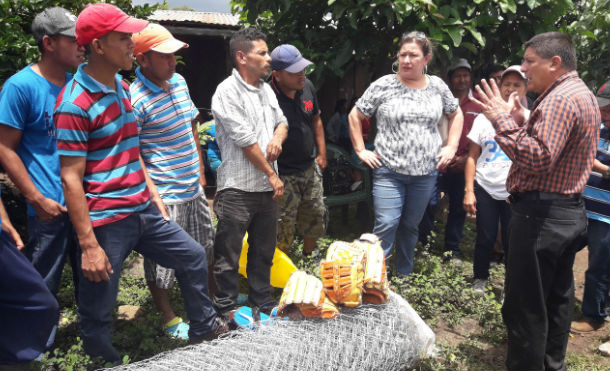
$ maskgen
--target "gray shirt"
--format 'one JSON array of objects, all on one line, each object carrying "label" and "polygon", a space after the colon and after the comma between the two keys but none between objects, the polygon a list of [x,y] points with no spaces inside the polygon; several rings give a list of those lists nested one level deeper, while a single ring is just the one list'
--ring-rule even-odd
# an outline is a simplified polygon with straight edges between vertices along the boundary
[{"label": "gray shirt", "polygon": [[426,175],[435,170],[438,155],[442,142],[438,128],[438,124],[442,114],[450,114],[456,111],[458,107],[458,100],[453,95],[446,84],[439,77],[427,75],[427,86],[422,89],[414,89],[407,87],[398,80],[397,76],[392,74],[381,77],[370,85],[356,104],[357,109],[368,117],[375,116],[378,130],[375,140],[375,151],[380,157],[382,163],[390,169],[398,173],[408,175]]},{"label": "gray shirt", "polygon": [[[244,81],[236,69],[233,69],[232,75],[225,79],[217,88],[212,100],[212,112],[215,119],[217,140],[222,157],[222,162],[217,171],[217,191],[229,188],[233,188],[249,192],[261,192],[273,190],[266,175],[252,164],[244,155],[242,148],[258,143],[263,153],[266,154],[266,148],[273,136],[275,128],[280,124],[288,124],[279,106],[275,94],[270,86],[261,80],[258,88],[248,84]],[[278,169],[275,160],[271,165],[277,174]]]}]

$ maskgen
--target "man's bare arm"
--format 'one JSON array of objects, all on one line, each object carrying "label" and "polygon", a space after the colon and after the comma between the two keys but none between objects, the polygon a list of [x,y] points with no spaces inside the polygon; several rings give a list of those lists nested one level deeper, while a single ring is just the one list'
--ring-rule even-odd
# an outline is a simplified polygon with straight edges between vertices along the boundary
[{"label": "man's bare arm", "polygon": [[34,208],[38,217],[43,221],[50,221],[57,218],[67,211],[65,207],[53,200],[45,197],[37,188],[30,177],[21,159],[17,153],[17,149],[21,141],[22,135],[22,131],[8,126],[0,124],[0,161],[3,167],[11,179],[22,193],[26,199]]},{"label": "man's bare arm", "polygon": [[241,148],[245,156],[255,167],[263,172],[268,178],[270,184],[274,190],[273,199],[280,199],[283,195],[284,191],[284,187],[283,183],[263,154],[258,143],[251,144],[253,145]]},{"label": "man's bare arm", "polygon": [[314,133],[318,154],[316,160],[318,164],[323,172],[327,165],[326,150],[324,131],[322,120],[320,115],[318,115],[313,118],[312,125]]},{"label": "man's bare arm", "polygon": [[15,243],[16,247],[20,250],[24,249],[24,244],[20,236],[12,224],[0,198],[0,209],[1,229],[7,232],[12,239]]},{"label": "man's bare arm", "polygon": [[205,164],[203,160],[202,150],[199,138],[199,132],[197,126],[199,115],[193,122],[192,120],[192,130],[196,147],[197,148],[199,161],[200,177],[199,183],[203,189],[206,185],[205,170]]},{"label": "man's bare arm", "polygon": [[271,140],[267,146],[266,160],[270,162],[276,161],[282,151],[282,144],[287,137],[288,131],[288,126],[283,123],[277,126],[274,131],[274,134]]},{"label": "man's bare arm", "polygon": [[69,215],[77,236],[82,253],[81,257],[83,275],[88,279],[94,282],[106,281],[110,280],[108,274],[113,274],[113,269],[104,251],[99,244],[95,236],[89,214],[89,211],[83,186],[83,180],[86,163],[86,157],[80,157],[60,156],[61,174],[61,179]]}]

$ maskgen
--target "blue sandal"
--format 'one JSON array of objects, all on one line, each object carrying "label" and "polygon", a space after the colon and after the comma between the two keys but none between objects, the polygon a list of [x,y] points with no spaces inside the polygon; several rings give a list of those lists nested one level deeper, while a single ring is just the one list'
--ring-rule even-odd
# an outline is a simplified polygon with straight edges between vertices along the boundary
[{"label": "blue sandal", "polygon": [[188,333],[189,329],[189,325],[183,322],[182,318],[176,317],[165,324],[164,328],[164,332],[170,336],[178,339],[185,340],[189,340]]}]

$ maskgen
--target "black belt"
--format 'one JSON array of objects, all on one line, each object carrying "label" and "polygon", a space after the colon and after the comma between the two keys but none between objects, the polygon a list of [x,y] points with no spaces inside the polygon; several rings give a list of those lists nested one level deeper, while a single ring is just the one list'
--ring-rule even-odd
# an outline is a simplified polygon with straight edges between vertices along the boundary
[{"label": "black belt", "polygon": [[581,193],[566,194],[550,192],[532,191],[526,191],[528,192],[515,193],[510,195],[509,199],[511,203],[515,203],[521,201],[545,201],[565,199],[581,199]]}]

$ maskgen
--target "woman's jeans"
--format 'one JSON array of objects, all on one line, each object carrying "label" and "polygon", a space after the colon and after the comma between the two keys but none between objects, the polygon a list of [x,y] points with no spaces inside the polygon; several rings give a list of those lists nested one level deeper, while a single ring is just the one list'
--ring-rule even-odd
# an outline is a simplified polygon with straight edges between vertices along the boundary
[{"label": "woman's jeans", "polygon": [[475,183],[476,209],[476,228],[477,232],[474,256],[474,263],[473,267],[475,279],[488,279],[489,275],[489,267],[493,249],[495,244],[498,230],[499,221],[501,225],[501,237],[506,257],[508,249],[508,226],[511,214],[510,205],[504,200],[497,200],[493,198],[479,185]]},{"label": "woman's jeans", "polygon": [[387,258],[390,254],[396,239],[396,249],[395,264],[397,273],[405,275],[412,274],[414,250],[418,237],[418,226],[426,209],[436,182],[437,172],[435,171],[427,175],[419,176],[401,175],[383,166],[374,170],[373,192],[375,211],[375,223],[373,233],[380,238],[382,247]]}]

